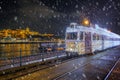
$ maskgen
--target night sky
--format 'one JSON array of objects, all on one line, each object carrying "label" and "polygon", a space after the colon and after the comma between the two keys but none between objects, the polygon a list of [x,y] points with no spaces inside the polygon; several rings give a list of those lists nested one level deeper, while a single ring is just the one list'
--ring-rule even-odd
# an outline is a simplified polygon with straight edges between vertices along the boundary
[{"label": "night sky", "polygon": [[59,36],[60,36],[64,35],[66,27],[72,22],[76,22],[80,25],[83,18],[88,18],[92,24],[97,24],[101,27],[108,29],[115,33],[120,34],[120,1],[118,0],[0,0],[0,30],[4,29],[8,29],[8,28],[12,29],[16,29],[21,28],[23,29],[27,27],[30,27],[31,30],[37,31],[41,33],[53,33]]}]

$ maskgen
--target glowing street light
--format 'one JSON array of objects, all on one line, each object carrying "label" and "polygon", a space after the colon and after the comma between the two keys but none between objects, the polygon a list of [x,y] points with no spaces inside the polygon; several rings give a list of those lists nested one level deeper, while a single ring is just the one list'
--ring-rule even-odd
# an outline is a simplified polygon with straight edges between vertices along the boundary
[{"label": "glowing street light", "polygon": [[90,23],[88,22],[90,21],[86,20],[83,22],[87,25]]},{"label": "glowing street light", "polygon": [[85,26],[90,26],[90,21],[89,20],[85,18],[85,20],[84,18],[82,24]]}]

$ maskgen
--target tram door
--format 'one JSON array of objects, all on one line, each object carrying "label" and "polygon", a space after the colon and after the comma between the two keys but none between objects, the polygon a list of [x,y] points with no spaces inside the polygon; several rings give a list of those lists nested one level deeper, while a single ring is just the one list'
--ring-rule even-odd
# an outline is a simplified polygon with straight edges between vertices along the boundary
[{"label": "tram door", "polygon": [[92,44],[91,37],[91,33],[89,32],[85,32],[85,53],[92,53]]}]

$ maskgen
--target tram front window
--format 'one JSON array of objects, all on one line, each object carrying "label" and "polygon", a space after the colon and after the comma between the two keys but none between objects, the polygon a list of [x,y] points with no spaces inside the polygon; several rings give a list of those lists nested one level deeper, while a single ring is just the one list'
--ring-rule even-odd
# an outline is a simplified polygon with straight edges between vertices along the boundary
[{"label": "tram front window", "polygon": [[76,40],[77,38],[77,32],[70,32],[72,33],[67,33],[67,39]]}]

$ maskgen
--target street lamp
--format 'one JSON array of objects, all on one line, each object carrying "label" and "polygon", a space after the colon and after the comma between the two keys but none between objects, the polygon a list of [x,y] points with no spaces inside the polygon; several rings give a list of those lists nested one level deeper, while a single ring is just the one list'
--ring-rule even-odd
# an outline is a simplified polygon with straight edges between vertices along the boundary
[{"label": "street lamp", "polygon": [[85,26],[90,26],[90,21],[86,18],[82,20],[84,21],[81,23]]}]

